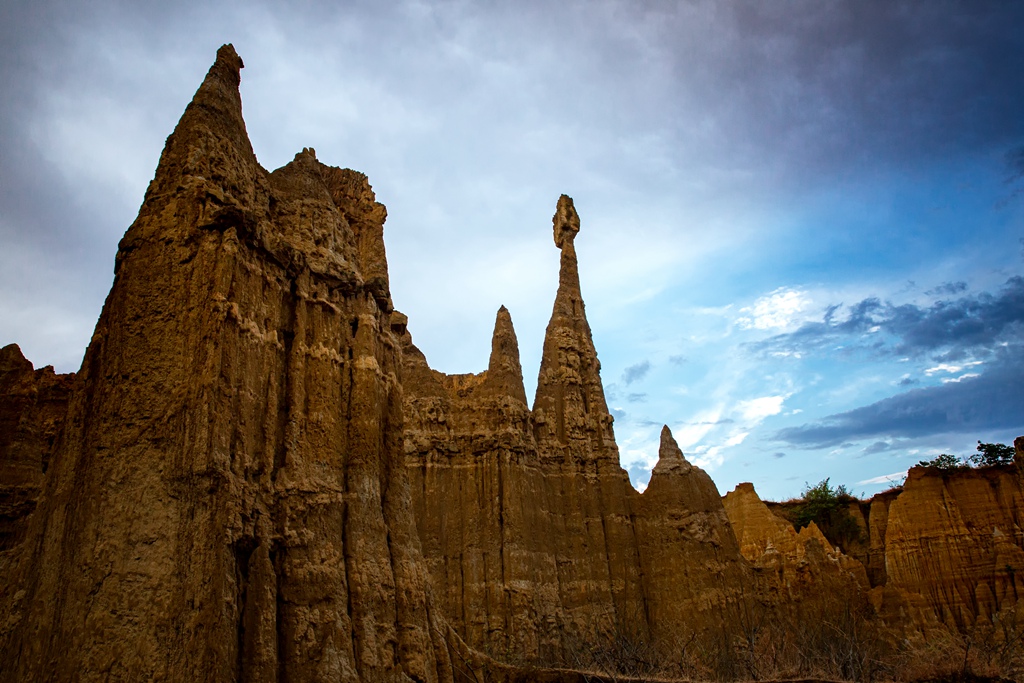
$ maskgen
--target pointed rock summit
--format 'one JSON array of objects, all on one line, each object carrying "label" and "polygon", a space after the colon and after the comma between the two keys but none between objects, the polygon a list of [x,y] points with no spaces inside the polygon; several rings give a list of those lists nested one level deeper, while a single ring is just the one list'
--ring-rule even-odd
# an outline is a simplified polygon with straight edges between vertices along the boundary
[{"label": "pointed rock summit", "polygon": [[694,467],[686,460],[669,428],[666,424],[662,429],[660,438],[659,459],[652,472],[652,476],[673,472],[683,474],[687,473]]},{"label": "pointed rock summit", "polygon": [[[225,161],[250,163],[255,161],[242,114],[242,105],[239,90],[242,61],[230,43],[218,49],[216,59],[166,144],[159,164],[166,172],[162,179],[174,180],[174,173],[197,171],[204,167],[222,177],[230,168],[217,168],[218,163]],[[187,154],[197,148],[202,149],[202,154]]]},{"label": "pointed rock summit", "polygon": [[534,408],[537,439],[542,450],[579,462],[598,459],[611,459],[617,464],[618,457],[612,430],[612,417],[608,410],[600,375],[600,367],[581,295],[574,239],[580,228],[580,221],[571,197],[563,195],[559,198],[553,220],[554,241],[561,251],[559,286],[545,337]]},{"label": "pointed rock summit", "polygon": [[645,498],[666,498],[674,501],[683,508],[692,511],[724,513],[718,490],[710,476],[702,469],[693,465],[687,461],[667,425],[662,428],[660,443],[659,460],[652,472],[651,480],[644,494]]},{"label": "pointed rock summit", "polygon": [[492,339],[492,346],[488,369],[484,383],[485,393],[508,395],[521,402],[525,407],[527,403],[519,352],[518,341],[508,309],[503,304],[497,312]]}]

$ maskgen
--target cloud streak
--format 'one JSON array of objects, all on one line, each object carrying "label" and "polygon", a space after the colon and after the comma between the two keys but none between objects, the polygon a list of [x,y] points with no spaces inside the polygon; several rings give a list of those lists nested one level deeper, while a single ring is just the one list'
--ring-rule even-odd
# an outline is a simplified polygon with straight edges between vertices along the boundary
[{"label": "cloud streak", "polygon": [[1024,384],[1024,349],[1017,346],[996,350],[997,357],[984,374],[934,386],[914,390],[881,400],[872,404],[829,416],[821,420],[800,426],[779,430],[774,434],[777,440],[803,448],[826,448],[857,440],[872,438],[915,438],[937,434],[958,433],[982,433],[994,430],[1021,429],[1024,412],[1024,393],[1020,389]]},{"label": "cloud streak", "polygon": [[977,354],[987,355],[993,347],[1003,341],[1014,342],[1024,334],[1024,277],[1016,276],[1009,279],[998,294],[983,293],[948,300],[943,299],[926,306],[911,304],[895,305],[872,296],[844,309],[841,305],[829,306],[820,322],[806,323],[794,332],[777,335],[751,345],[757,351],[776,353],[808,353],[833,348],[838,344],[885,355],[907,355],[938,354],[936,358],[945,361],[958,361]]}]

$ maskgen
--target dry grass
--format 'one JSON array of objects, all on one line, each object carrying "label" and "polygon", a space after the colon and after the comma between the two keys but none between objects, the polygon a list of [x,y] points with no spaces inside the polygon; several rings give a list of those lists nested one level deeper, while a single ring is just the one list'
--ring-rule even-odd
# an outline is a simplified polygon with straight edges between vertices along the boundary
[{"label": "dry grass", "polygon": [[648,681],[850,681],[865,682],[880,681],[954,683],[1009,681],[1024,682],[1024,625],[1012,612],[978,625],[968,634],[944,632],[927,639],[901,640],[881,627],[866,608],[835,598],[829,605],[823,601],[783,615],[755,602],[732,607],[728,626],[696,633],[681,634],[669,642],[651,643],[627,634],[618,634],[597,647],[567,639],[564,658],[534,670],[541,680]]}]

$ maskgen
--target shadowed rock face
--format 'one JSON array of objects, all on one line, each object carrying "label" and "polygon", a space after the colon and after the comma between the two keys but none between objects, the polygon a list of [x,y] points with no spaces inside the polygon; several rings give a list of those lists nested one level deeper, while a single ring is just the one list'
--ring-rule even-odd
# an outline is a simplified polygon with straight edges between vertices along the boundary
[{"label": "shadowed rock face", "polygon": [[138,217],[121,241],[113,285],[88,350],[12,582],[7,588],[0,677],[10,680],[451,680],[447,649],[427,599],[401,458],[402,418],[398,339],[392,334],[382,233],[384,213],[361,173],[325,167],[306,149],[274,174],[259,167],[247,138],[237,89],[242,62],[230,46],[224,46],[166,146]]},{"label": "shadowed rock face", "polygon": [[[17,345],[11,344],[0,349],[0,568],[4,566],[8,551],[21,543],[42,486],[44,476],[64,419],[68,400],[74,381],[74,375],[57,375],[50,365],[36,371]],[[0,579],[5,576],[0,569]]]}]

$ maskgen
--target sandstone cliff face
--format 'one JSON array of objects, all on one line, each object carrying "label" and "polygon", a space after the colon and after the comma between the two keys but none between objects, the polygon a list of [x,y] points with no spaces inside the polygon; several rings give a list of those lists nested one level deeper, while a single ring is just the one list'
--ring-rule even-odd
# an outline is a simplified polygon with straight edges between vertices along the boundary
[{"label": "sandstone cliff face", "polygon": [[[0,349],[0,568],[11,550],[22,542],[30,514],[35,508],[46,470],[64,420],[68,400],[74,381],[74,375],[57,375],[51,365],[35,371],[17,345],[11,344]],[[0,569],[0,580],[4,576]]]},{"label": "sandstone cliff face", "polygon": [[436,592],[455,629],[473,646],[511,660],[572,662],[618,639],[667,643],[696,630],[722,626],[726,602],[740,590],[746,567],[729,527],[716,489],[706,474],[686,463],[667,430],[663,438],[662,462],[643,497],[632,488],[618,458],[595,351],[581,296],[574,242],[581,223],[570,198],[560,198],[553,221],[555,242],[562,252],[559,286],[547,331],[533,411],[526,404],[516,338],[508,311],[498,311],[488,370],[480,374],[448,376],[430,369],[421,352],[405,336],[406,447],[419,535]]},{"label": "sandstone cliff face", "polygon": [[[887,506],[884,531],[876,535],[884,537],[887,584],[922,596],[942,623],[959,630],[969,631],[978,621],[991,623],[995,616],[1012,611],[1024,589],[1024,499],[1016,466],[996,466],[948,473],[934,468],[912,467],[901,493]],[[874,504],[870,523],[876,527]]]},{"label": "sandstone cliff face", "polygon": [[768,570],[768,590],[787,591],[791,601],[801,601],[825,588],[847,595],[866,595],[882,627],[904,639],[941,632],[980,633],[999,621],[1018,621],[1016,606],[1024,588],[1019,572],[1024,560],[1024,535],[1021,517],[1024,507],[1018,465],[949,471],[919,467],[912,469],[902,489],[877,495],[869,503],[866,525],[867,565],[832,548],[813,524],[797,533],[787,521],[771,512],[757,497],[751,484],[741,484],[723,499],[744,556],[760,570]]},{"label": "sandstone cliff face", "polygon": [[658,463],[643,494],[632,496],[647,614],[653,639],[672,646],[668,650],[678,652],[680,644],[695,634],[710,632],[734,634],[740,630],[734,616],[753,600],[753,572],[741,554],[740,546],[718,491],[710,477],[701,469],[687,462],[667,426],[662,429]]},{"label": "sandstone cliff face", "polygon": [[787,521],[772,513],[756,493],[752,484],[743,482],[725,496],[723,502],[744,557],[762,571],[768,592],[777,596],[775,600],[781,603],[816,599],[830,590],[864,601],[869,585],[864,565],[831,546],[814,522],[797,531]]},{"label": "sandstone cliff face", "polygon": [[238,91],[240,58],[226,45],[170,137],[140,212],[119,246],[115,281],[84,359],[59,442],[5,599],[0,668],[4,680],[451,680],[452,674],[440,624],[427,601],[401,452],[403,421],[398,338],[392,333],[382,233],[384,213],[361,173],[324,167],[308,149],[273,174],[259,167],[246,136]]}]

